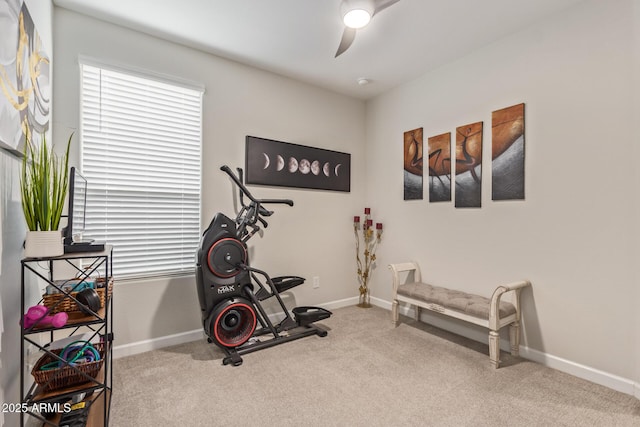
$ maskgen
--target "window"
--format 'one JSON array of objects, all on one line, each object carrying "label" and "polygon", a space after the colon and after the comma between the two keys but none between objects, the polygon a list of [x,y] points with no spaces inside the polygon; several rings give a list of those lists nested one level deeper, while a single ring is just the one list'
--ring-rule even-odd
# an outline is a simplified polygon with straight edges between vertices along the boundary
[{"label": "window", "polygon": [[81,63],[81,169],[88,182],[86,221],[86,237],[114,245],[113,269],[118,278],[126,278],[193,273],[195,266],[195,258],[200,236],[200,213],[202,90],[156,78],[88,64]]}]

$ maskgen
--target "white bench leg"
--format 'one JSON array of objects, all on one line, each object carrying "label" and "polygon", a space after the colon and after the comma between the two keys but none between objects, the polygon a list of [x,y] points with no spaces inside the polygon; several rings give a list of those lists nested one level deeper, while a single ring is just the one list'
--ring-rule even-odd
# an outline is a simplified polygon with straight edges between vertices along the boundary
[{"label": "white bench leg", "polygon": [[392,323],[397,327],[399,322],[398,303],[397,299],[392,302]]},{"label": "white bench leg", "polygon": [[417,306],[415,306],[414,311],[414,316],[415,320],[419,322],[420,321],[421,313],[421,307]]},{"label": "white bench leg", "polygon": [[489,331],[489,346],[490,360],[491,364],[495,369],[499,368],[500,358],[500,351],[499,340],[500,340],[498,332],[494,331]]},{"label": "white bench leg", "polygon": [[517,357],[519,356],[520,334],[520,323],[517,321],[510,325],[510,337],[511,355]]}]

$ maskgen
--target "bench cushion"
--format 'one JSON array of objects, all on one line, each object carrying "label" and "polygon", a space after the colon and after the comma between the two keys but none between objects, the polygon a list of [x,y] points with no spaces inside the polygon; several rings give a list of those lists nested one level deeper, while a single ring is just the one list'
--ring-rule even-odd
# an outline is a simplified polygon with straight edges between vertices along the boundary
[{"label": "bench cushion", "polygon": [[[472,316],[488,320],[490,308],[490,299],[480,296],[418,282],[399,285],[397,292],[400,295],[434,304]],[[515,305],[501,300],[499,308],[499,317],[503,318],[516,313]]]}]

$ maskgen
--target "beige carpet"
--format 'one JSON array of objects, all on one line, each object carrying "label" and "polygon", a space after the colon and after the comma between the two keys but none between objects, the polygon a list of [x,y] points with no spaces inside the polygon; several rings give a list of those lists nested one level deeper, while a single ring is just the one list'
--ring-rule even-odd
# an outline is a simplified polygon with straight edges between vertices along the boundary
[{"label": "beige carpet", "polygon": [[398,328],[392,328],[389,312],[378,308],[366,309],[348,307],[335,311],[333,316],[321,323],[332,329],[326,338],[313,336],[243,356],[244,362],[241,367],[221,366],[222,352],[203,340],[115,360],[111,426],[439,426],[640,426],[640,401],[632,397],[525,360],[512,358],[503,352],[504,367],[494,371],[489,364],[487,346],[467,340],[405,318]]}]

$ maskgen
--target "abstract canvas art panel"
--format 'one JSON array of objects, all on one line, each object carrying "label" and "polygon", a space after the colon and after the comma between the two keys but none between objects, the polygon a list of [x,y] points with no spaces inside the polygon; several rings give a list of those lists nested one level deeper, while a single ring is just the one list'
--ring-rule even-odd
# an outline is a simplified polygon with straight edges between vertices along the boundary
[{"label": "abstract canvas art panel", "polygon": [[306,188],[350,192],[350,154],[251,136],[246,136],[245,167],[247,184],[254,184]]},{"label": "abstract canvas art panel", "polygon": [[483,126],[483,122],[477,122],[456,128],[455,177],[455,206],[460,208],[473,207],[481,207],[482,158]]},{"label": "abstract canvas art panel", "polygon": [[49,129],[50,95],[50,61],[26,5],[18,0],[0,0],[0,147],[14,154],[21,155],[27,137],[34,133],[44,133]]},{"label": "abstract canvas art panel", "polygon": [[429,202],[436,202],[451,201],[452,166],[451,149],[451,132],[428,138],[429,174]]},{"label": "abstract canvas art panel", "polygon": [[525,196],[524,178],[525,164],[525,131],[524,103],[492,112],[492,200],[524,200]]},{"label": "abstract canvas art panel", "polygon": [[404,200],[423,200],[423,128],[418,128],[410,131],[404,132]]}]

